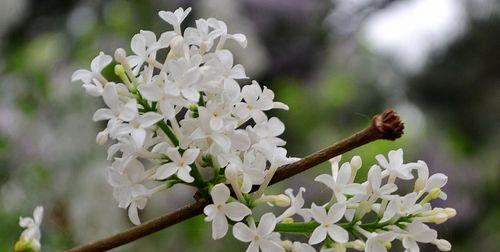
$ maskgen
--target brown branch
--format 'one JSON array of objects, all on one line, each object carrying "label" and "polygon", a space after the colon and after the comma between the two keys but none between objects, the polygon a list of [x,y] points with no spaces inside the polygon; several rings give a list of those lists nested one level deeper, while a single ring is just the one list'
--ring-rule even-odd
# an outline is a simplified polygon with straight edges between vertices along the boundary
[{"label": "brown branch", "polygon": [[[354,135],[322,150],[316,152],[294,163],[279,168],[271,180],[271,185],[291,177],[330,159],[353,149],[379,139],[394,140],[402,136],[404,127],[399,118],[392,109],[388,109],[381,114],[373,117],[372,122],[369,127]],[[154,219],[115,235],[99,240],[95,242],[68,250],[70,252],[84,252],[105,251],[128,243],[198,215],[203,213],[203,208],[209,203],[201,199],[196,202]]]}]

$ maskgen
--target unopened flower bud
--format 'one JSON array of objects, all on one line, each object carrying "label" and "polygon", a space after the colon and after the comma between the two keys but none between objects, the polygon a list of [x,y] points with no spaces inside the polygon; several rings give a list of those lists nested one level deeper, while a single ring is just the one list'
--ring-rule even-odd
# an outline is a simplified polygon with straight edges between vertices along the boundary
[{"label": "unopened flower bud", "polygon": [[361,168],[362,164],[362,160],[360,156],[353,156],[350,162],[351,168],[354,170],[359,170]]},{"label": "unopened flower bud", "polygon": [[447,221],[448,220],[448,216],[444,213],[440,213],[442,212],[435,214],[433,218],[433,222],[436,224],[441,224]]},{"label": "unopened flower bud", "polygon": [[290,198],[287,196],[283,194],[279,194],[281,195],[276,195],[272,196],[272,202],[269,202],[279,207],[286,207],[290,206]]},{"label": "unopened flower bud", "polygon": [[283,240],[285,241],[281,241],[281,245],[285,250],[286,251],[292,251],[293,249],[293,243],[289,240]]},{"label": "unopened flower bud", "polygon": [[365,249],[365,243],[361,240],[358,239],[353,241],[345,243],[345,245],[348,249],[349,248],[356,250],[361,251]]},{"label": "unopened flower bud", "polygon": [[106,127],[106,129],[98,133],[96,137],[96,143],[100,145],[104,145],[107,142],[108,138],[108,130]]},{"label": "unopened flower bud", "polygon": [[266,203],[273,206],[284,207],[288,207],[290,204],[290,198],[287,196],[283,194],[279,194],[281,195],[264,195],[255,201],[255,203],[259,204],[262,203]]},{"label": "unopened flower bud", "polygon": [[456,216],[457,213],[455,209],[453,208],[446,208],[442,210],[447,214],[448,218],[452,218]]},{"label": "unopened flower bud", "polygon": [[123,48],[119,48],[115,50],[114,57],[116,61],[122,63],[122,65],[125,61],[126,63],[126,53],[124,49]]},{"label": "unopened flower bud", "polygon": [[437,246],[437,248],[441,251],[450,251],[452,246],[451,245],[447,240],[443,239],[437,239],[432,242]]}]

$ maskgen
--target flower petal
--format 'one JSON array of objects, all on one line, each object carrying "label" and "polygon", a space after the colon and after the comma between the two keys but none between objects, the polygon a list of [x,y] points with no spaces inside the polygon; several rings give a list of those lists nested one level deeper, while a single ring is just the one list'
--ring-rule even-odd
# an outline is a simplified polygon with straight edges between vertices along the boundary
[{"label": "flower petal", "polygon": [[241,203],[237,202],[230,202],[225,205],[223,209],[225,215],[229,218],[234,221],[240,221],[246,216],[250,214],[251,214],[251,210],[246,206]]},{"label": "flower petal", "polygon": [[230,191],[228,187],[224,184],[222,183],[218,183],[220,184],[215,185],[210,192],[211,198],[212,196],[212,201],[216,204],[221,204],[221,205],[226,203],[230,196]]},{"label": "flower petal", "polygon": [[330,237],[335,241],[339,243],[344,243],[348,241],[349,239],[349,233],[343,228],[337,225],[331,225],[328,229],[327,231]]},{"label": "flower petal", "polygon": [[267,213],[263,215],[260,220],[259,225],[257,228],[257,231],[260,236],[266,236],[272,233],[276,225],[276,217],[271,213]]},{"label": "flower petal", "polygon": [[321,226],[317,226],[319,227],[315,228],[308,242],[312,245],[317,244],[325,240],[326,236],[327,236],[327,232],[325,228]]},{"label": "flower petal", "polygon": [[250,229],[248,226],[243,223],[239,222],[240,223],[236,223],[233,227],[233,234],[235,238],[239,240],[244,242],[248,242],[252,241],[255,236],[255,230]]},{"label": "flower petal", "polygon": [[177,164],[173,163],[168,163],[159,167],[157,171],[156,172],[156,179],[161,179],[159,180],[165,179],[171,176],[177,172],[178,168]]},{"label": "flower petal", "polygon": [[215,240],[219,239],[223,237],[227,234],[228,226],[228,222],[224,214],[220,213],[216,215],[212,223],[212,238]]}]

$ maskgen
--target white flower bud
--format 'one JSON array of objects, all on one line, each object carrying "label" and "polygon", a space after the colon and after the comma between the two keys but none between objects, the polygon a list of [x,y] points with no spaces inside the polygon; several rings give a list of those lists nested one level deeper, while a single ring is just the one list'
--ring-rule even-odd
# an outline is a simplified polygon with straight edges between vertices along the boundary
[{"label": "white flower bud", "polygon": [[279,194],[281,195],[264,195],[255,201],[256,204],[266,203],[272,206],[285,207],[286,207],[290,206],[290,202],[291,202],[289,197],[283,194]]},{"label": "white flower bud", "polygon": [[452,246],[451,245],[447,240],[443,239],[437,239],[432,242],[434,244],[435,244],[440,251],[450,251]]},{"label": "white flower bud", "polygon": [[108,138],[108,130],[107,128],[97,134],[96,139],[96,143],[100,145],[104,145],[107,142]]},{"label": "white flower bud", "polygon": [[283,194],[278,195],[271,196],[272,198],[272,203],[270,200],[270,203],[279,207],[286,207],[290,206],[290,202],[291,202],[289,197]]},{"label": "white flower bud", "polygon": [[293,249],[293,243],[289,240],[283,240],[285,241],[281,241],[281,246],[287,251],[292,251]]},{"label": "white flower bud", "polygon": [[123,48],[119,48],[115,50],[114,57],[116,61],[121,63],[126,62],[126,53],[124,49]]},{"label": "white flower bud", "polygon": [[441,213],[438,213],[432,218],[434,223],[436,224],[440,224],[446,222],[448,220],[448,216],[444,213],[440,212]]},{"label": "white flower bud", "polygon": [[351,167],[353,170],[357,170],[361,168],[362,164],[362,160],[360,156],[353,156],[350,162]]},{"label": "white flower bud", "polygon": [[361,240],[358,239],[353,241],[345,243],[345,245],[348,249],[349,248],[356,250],[361,251],[365,249],[365,243]]},{"label": "white flower bud", "polygon": [[446,208],[442,210],[446,213],[446,215],[449,217],[447,218],[452,218],[456,216],[457,213],[455,209],[453,208]]}]

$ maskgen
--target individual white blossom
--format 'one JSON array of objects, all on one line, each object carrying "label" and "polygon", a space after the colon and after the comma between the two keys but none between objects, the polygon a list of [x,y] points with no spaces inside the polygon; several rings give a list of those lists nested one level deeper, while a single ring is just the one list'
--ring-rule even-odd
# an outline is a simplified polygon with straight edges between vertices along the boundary
[{"label": "individual white blossom", "polygon": [[82,86],[89,95],[96,96],[101,96],[103,91],[103,85],[108,81],[102,76],[101,71],[108,65],[112,62],[112,56],[106,55],[101,51],[92,61],[90,66],[91,70],[90,71],[85,69],[80,69],[74,72],[72,76],[72,81],[76,81],[80,80],[84,83]]},{"label": "individual white blossom", "polygon": [[386,232],[374,233],[368,233],[365,248],[365,252],[387,252],[387,250],[386,246],[392,242],[396,237],[396,234],[392,232]]},{"label": "individual white blossom", "polygon": [[40,251],[41,247],[40,241],[41,237],[40,226],[43,219],[43,212],[44,210],[42,206],[37,206],[33,212],[33,218],[29,217],[19,217],[19,226],[25,229],[21,234],[19,240],[16,244],[14,250],[16,251]]},{"label": "individual white blossom", "polygon": [[437,232],[426,225],[417,220],[407,225],[406,230],[403,235],[402,245],[410,252],[419,252],[420,250],[417,242],[424,243],[430,243],[437,239]]},{"label": "individual white blossom", "polygon": [[273,232],[276,225],[276,217],[271,213],[265,213],[261,218],[258,227],[250,227],[240,222],[235,224],[233,227],[233,235],[239,240],[245,242],[250,242],[249,246],[246,251],[249,252],[258,252],[260,248],[260,250],[264,252],[284,252],[285,250],[280,244],[279,234]]},{"label": "individual white blossom", "polygon": [[227,232],[228,228],[228,223],[227,218],[228,218],[234,221],[240,221],[247,215],[251,214],[251,210],[246,206],[239,202],[228,202],[230,195],[230,190],[226,185],[222,184],[216,184],[212,189],[210,193],[213,203],[213,204],[208,205],[204,208],[204,212],[206,216],[205,221],[212,221],[212,235],[213,239],[219,239],[225,236]]},{"label": "individual white blossom", "polygon": [[395,217],[403,216],[417,213],[425,209],[422,205],[417,203],[418,195],[414,192],[406,195],[402,197],[397,195],[392,198],[389,202],[382,218],[380,222],[385,222]]},{"label": "individual white blossom", "polygon": [[331,189],[335,198],[339,202],[343,202],[347,199],[345,195],[346,194],[352,195],[359,194],[363,193],[364,188],[361,184],[350,183],[351,175],[352,170],[350,164],[346,162],[340,168],[338,172],[337,176],[323,174],[316,177],[315,180],[322,183]]},{"label": "individual white blossom", "polygon": [[343,228],[336,224],[344,215],[346,208],[344,201],[340,203],[336,203],[330,207],[327,214],[326,208],[318,206],[313,203],[311,210],[312,216],[320,225],[313,231],[311,236],[309,240],[309,244],[316,244],[324,241],[328,234],[330,238],[339,243],[344,243],[348,241],[349,235],[347,231]]},{"label": "individual white blossom", "polygon": [[274,93],[266,87],[262,90],[259,84],[254,80],[251,85],[244,86],[241,93],[245,101],[240,103],[236,107],[236,114],[241,118],[247,118],[251,117],[257,122],[261,122],[267,119],[267,118],[264,112],[273,108],[276,108],[288,110],[288,106],[282,103],[278,102],[273,102],[274,97]]},{"label": "individual white blossom", "polygon": [[388,156],[388,161],[385,156],[378,154],[376,158],[380,166],[387,170],[391,176],[406,180],[413,179],[411,172],[416,166],[414,163],[406,164],[403,163],[403,152],[402,148],[397,150],[390,150]]},{"label": "individual white blossom", "polygon": [[184,181],[189,183],[194,181],[194,178],[190,174],[191,169],[190,165],[194,163],[200,152],[200,150],[195,148],[185,150],[182,156],[177,148],[168,148],[166,155],[170,158],[171,162],[161,165],[158,169],[156,173],[156,179],[165,179],[175,174],[176,174],[178,178]]},{"label": "individual white blossom", "polygon": [[[432,190],[437,188],[440,189],[446,185],[448,177],[441,173],[436,173],[429,177],[429,170],[427,164],[423,161],[419,160],[417,169],[418,173],[418,178],[415,183],[415,187],[416,191],[430,192]],[[440,190],[439,198],[446,200],[447,198],[447,194]]]},{"label": "individual white blossom", "polygon": [[301,187],[298,192],[296,196],[293,195],[293,189],[290,188],[285,190],[285,194],[287,194],[290,199],[291,203],[289,208],[286,209],[281,215],[277,217],[277,221],[279,222],[287,218],[297,214],[297,215],[301,216],[304,220],[306,222],[310,221],[312,216],[310,209],[307,209],[303,208],[305,201],[302,194],[305,192],[305,188]]},{"label": "individual white blossom", "polygon": [[173,12],[167,11],[161,11],[159,12],[159,16],[165,21],[173,26],[174,30],[179,34],[181,33],[181,28],[180,26],[183,21],[188,15],[191,11],[191,8],[187,8],[185,11],[183,8],[179,8]]}]

